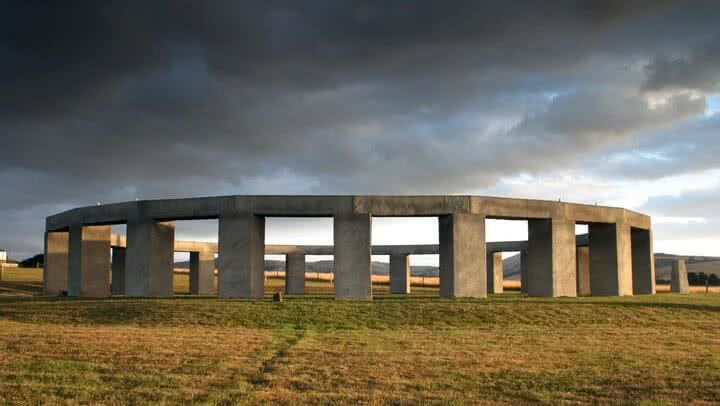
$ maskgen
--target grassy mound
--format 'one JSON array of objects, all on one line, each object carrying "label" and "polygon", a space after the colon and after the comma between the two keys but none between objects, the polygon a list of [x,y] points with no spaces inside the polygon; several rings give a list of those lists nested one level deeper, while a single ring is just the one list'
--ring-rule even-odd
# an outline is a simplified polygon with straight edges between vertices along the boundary
[{"label": "grassy mound", "polygon": [[[205,402],[222,404],[256,402],[298,403],[541,402],[569,402],[632,403],[644,401],[720,402],[720,294],[659,295],[622,298],[595,297],[566,299],[528,298],[512,292],[482,300],[445,300],[429,289],[404,297],[379,292],[373,302],[333,302],[330,284],[312,283],[308,297],[289,297],[282,303],[185,297],[159,300],[123,298],[80,299],[9,295],[0,296],[0,403],[77,402],[90,403]],[[281,287],[281,281],[270,281],[268,295]],[[4,282],[32,286],[37,282]]]}]

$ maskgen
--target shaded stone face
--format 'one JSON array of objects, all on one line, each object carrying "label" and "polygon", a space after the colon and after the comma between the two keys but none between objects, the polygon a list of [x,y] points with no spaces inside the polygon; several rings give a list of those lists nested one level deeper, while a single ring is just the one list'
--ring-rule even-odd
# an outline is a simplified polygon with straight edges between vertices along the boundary
[{"label": "shaded stone face", "polygon": [[68,295],[76,297],[101,297],[109,295],[109,279],[111,263],[110,251],[111,226],[87,226],[75,225],[70,227],[69,238],[68,269]]},{"label": "shaded stone face", "polygon": [[366,300],[372,298],[371,274],[371,216],[367,214],[344,214],[334,218],[334,233],[335,251],[334,260],[335,286],[335,299]]},{"label": "shaded stone face", "polygon": [[488,250],[486,258],[487,280],[487,287],[488,293],[496,294],[503,293],[503,278],[504,280],[503,270],[504,260],[503,262],[502,252],[492,252]]},{"label": "shaded stone face", "polygon": [[578,295],[591,295],[590,268],[590,251],[589,247],[578,247],[576,255],[577,259],[577,265],[576,269],[577,275],[577,291]]},{"label": "shaded stone face", "polygon": [[214,286],[215,270],[215,253],[212,251],[199,251],[197,252],[190,252],[189,261],[189,274],[190,294],[195,295],[211,295],[216,294],[216,290]]},{"label": "shaded stone face", "polygon": [[49,232],[45,234],[45,260],[43,272],[43,294],[51,296],[56,296],[62,291],[67,291],[68,287],[68,272],[69,232]]},{"label": "shaded stone face", "polygon": [[684,260],[677,260],[672,264],[671,275],[671,284],[670,293],[689,293],[689,284],[687,272],[685,262]]},{"label": "shaded stone face", "polygon": [[302,253],[288,253],[286,256],[286,269],[285,290],[286,294],[293,295],[300,295],[304,294],[305,288],[305,276],[306,256]]},{"label": "shaded stone face", "polygon": [[389,267],[390,277],[390,292],[396,294],[406,294],[410,293],[410,264],[409,255],[405,254],[391,254]]},{"label": "shaded stone face", "polygon": [[126,258],[126,249],[123,247],[113,247],[112,252],[112,265],[111,267],[112,271],[111,294],[114,295],[125,295],[125,280]]}]

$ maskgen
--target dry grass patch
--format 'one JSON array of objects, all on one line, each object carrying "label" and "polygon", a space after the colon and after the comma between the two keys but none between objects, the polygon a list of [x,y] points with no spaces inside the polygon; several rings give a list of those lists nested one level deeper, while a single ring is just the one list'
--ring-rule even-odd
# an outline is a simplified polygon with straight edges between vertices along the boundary
[{"label": "dry grass patch", "polygon": [[398,331],[337,331],[310,335],[290,351],[269,387],[263,389],[258,395],[263,400],[281,403],[299,401],[314,403],[329,400],[344,403],[366,402],[409,403],[456,400],[466,402],[536,402],[553,401],[618,403],[643,400],[720,402],[720,355],[714,349],[720,345],[720,338],[709,332],[699,334],[686,330],[666,332],[642,328],[623,332],[612,328],[593,329],[586,327],[562,331],[534,327],[510,329],[429,331],[425,329]]},{"label": "dry grass patch", "polygon": [[174,403],[191,401],[226,400],[237,401],[252,395],[251,386],[248,381],[255,373],[273,336],[272,331],[243,329],[162,328],[111,327],[105,326],[83,327],[32,325],[0,320],[0,399],[6,402],[41,402],[56,403],[68,400],[93,403],[162,402]]},{"label": "dry grass patch", "polygon": [[309,281],[307,296],[288,296],[283,303],[272,303],[269,295],[282,288],[282,280],[269,280],[265,300],[223,300],[183,296],[167,299],[120,298],[91,299],[0,296],[0,403],[281,403],[334,403],[345,404],[368,403],[638,403],[642,401],[680,403],[720,403],[720,294],[663,295],[626,297],[530,298],[514,292],[485,299],[439,300],[436,289],[418,290],[408,297],[386,294],[386,287],[376,287],[374,302],[332,301],[332,284]]}]

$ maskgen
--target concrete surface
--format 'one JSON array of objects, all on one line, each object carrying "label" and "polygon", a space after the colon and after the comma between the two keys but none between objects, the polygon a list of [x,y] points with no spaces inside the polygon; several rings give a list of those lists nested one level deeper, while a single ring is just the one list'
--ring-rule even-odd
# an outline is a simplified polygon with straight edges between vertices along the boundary
[{"label": "concrete surface", "polygon": [[144,297],[171,297],[173,293],[173,277],[174,257],[173,253],[175,222],[159,222],[148,220],[130,222],[127,226],[127,241],[125,283],[126,295]]},{"label": "concrete surface", "polygon": [[293,253],[295,252],[286,254],[286,268],[285,289],[285,293],[291,295],[301,295],[305,293],[305,282],[306,260],[305,254],[301,253]]},{"label": "concrete surface", "polygon": [[486,267],[487,287],[488,293],[497,294],[503,293],[503,282],[504,278],[503,271],[504,260],[503,262],[502,252],[488,252],[486,256]]},{"label": "concrete surface", "polygon": [[111,262],[110,257],[110,250],[111,226],[87,226],[73,225],[69,229],[68,280],[68,295],[75,297],[104,297],[109,295],[109,282]]},{"label": "concrete surface", "polygon": [[438,221],[440,246],[440,263],[439,272],[441,297],[468,297],[483,298],[487,296],[485,229],[485,217],[481,215],[458,213],[440,217]]},{"label": "concrete surface", "polygon": [[334,258],[335,298],[343,300],[372,300],[371,271],[371,216],[367,214],[342,214],[334,217],[334,247],[335,251]]},{"label": "concrete surface", "polygon": [[[395,254],[418,255],[431,255],[439,253],[439,244],[411,244],[409,245],[373,245],[371,249],[372,255],[391,255]],[[334,255],[333,245],[300,245],[278,244],[267,244],[265,248],[265,255],[283,255],[291,253],[301,253],[307,255]],[[207,251],[218,252],[218,244],[213,242],[175,240],[174,245],[174,252],[196,252]],[[527,249],[527,241],[500,241],[498,242],[486,242],[487,250],[494,252],[520,252]],[[112,234],[111,243],[113,247],[126,247],[126,235]],[[587,234],[576,235],[576,245],[581,246],[588,246]]]},{"label": "concrete surface", "polygon": [[195,252],[190,252],[189,261],[189,293],[192,295],[212,295],[216,294],[215,281],[215,253],[211,251],[199,251]]},{"label": "concrete surface", "polygon": [[62,291],[67,291],[68,287],[68,264],[69,242],[69,232],[47,232],[45,235],[45,257],[43,272],[43,295],[56,296]]},{"label": "concrete surface", "polygon": [[410,276],[410,265],[409,256],[406,254],[391,254],[389,260],[389,275],[390,293],[399,294],[409,294],[411,289],[410,284],[411,279]]},{"label": "concrete surface", "polygon": [[[417,251],[404,254],[419,254],[432,251],[440,253],[441,295],[449,297],[486,297],[484,218],[529,220],[530,239],[496,251],[527,251],[526,290],[532,296],[573,296],[577,294],[575,250],[582,237],[574,237],[574,224],[608,225],[615,228],[614,247],[611,232],[596,231],[595,243],[599,248],[591,249],[591,285],[593,278],[593,260],[611,265],[611,275],[598,275],[595,283],[599,290],[616,294],[652,293],[654,268],[652,256],[651,221],[649,216],[619,208],[550,201],[473,196],[225,196],[182,199],[147,200],[76,208],[46,218],[46,232],[68,232],[72,227],[128,224],[126,271],[126,291],[127,295],[164,297],[172,294],[171,282],[172,252],[220,251],[220,297],[261,298],[264,281],[261,277],[264,235],[260,236],[266,216],[319,216],[335,218],[335,231],[341,231],[334,247],[339,278],[336,288],[337,298],[371,299],[368,253],[399,254],[398,247],[369,247],[364,241],[371,231],[364,231],[372,216],[439,216],[440,246],[413,246]],[[172,227],[164,227],[174,220],[220,219],[220,241],[215,248],[202,248],[194,242],[177,243],[170,237]],[[73,278],[77,279],[80,254],[72,252],[79,247],[77,235],[74,244],[69,243],[68,260]],[[296,248],[308,254],[329,249],[309,246]]]},{"label": "concrete surface", "polygon": [[110,292],[113,295],[125,295],[126,263],[126,248],[114,247],[112,249],[111,279]]},{"label": "concrete surface", "polygon": [[688,293],[690,292],[687,272],[685,262],[684,260],[676,260],[672,265],[671,276],[671,280],[670,293]]},{"label": "concrete surface", "polygon": [[264,253],[265,221],[264,217],[251,214],[239,214],[231,216],[221,217],[219,221],[219,243],[218,296],[222,298],[249,298],[258,299],[264,297]]},{"label": "concrete surface", "polygon": [[597,296],[617,296],[632,295],[632,263],[630,245],[630,229],[627,225],[619,224],[594,223],[589,225],[590,257],[590,266],[591,292]]},{"label": "concrete surface", "polygon": [[651,231],[647,230],[633,228],[631,232],[632,268],[632,280],[633,294],[655,294],[655,271]]},{"label": "concrete surface", "polygon": [[590,251],[589,247],[577,247],[576,256],[577,265],[576,268],[576,272],[577,294],[585,296],[591,294],[590,269]]},{"label": "concrete surface", "polygon": [[575,225],[574,221],[564,218],[528,220],[528,295],[533,296],[558,297],[562,296],[573,297],[577,295],[576,284],[576,248]]},{"label": "concrete surface", "polygon": [[247,195],[136,201],[76,208],[48,217],[46,221],[46,231],[60,231],[67,228],[73,222],[85,224],[117,224],[126,223],[139,213],[149,218],[169,220],[207,219],[240,213],[252,213],[262,216],[332,216],[343,213],[367,213],[376,216],[441,216],[453,213],[469,213],[480,214],[490,218],[521,219],[546,219],[557,217],[571,219],[578,223],[587,224],[594,222],[605,223],[623,222],[635,228],[650,229],[650,217],[621,208],[579,204],[551,201],[474,196],[286,196],[279,195],[264,196]]},{"label": "concrete surface", "polygon": [[527,294],[528,292],[527,285],[528,287],[528,259],[527,250],[523,250],[520,254],[520,279],[521,285],[520,289],[522,294]]}]

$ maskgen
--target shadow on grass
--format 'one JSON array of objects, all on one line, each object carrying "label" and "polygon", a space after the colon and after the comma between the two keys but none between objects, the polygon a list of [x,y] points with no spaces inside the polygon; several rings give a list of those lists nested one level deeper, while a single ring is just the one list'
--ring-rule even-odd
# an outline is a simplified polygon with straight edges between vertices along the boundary
[{"label": "shadow on grass", "polygon": [[42,293],[43,288],[42,283],[24,282],[16,282],[4,281],[0,283],[0,290],[4,290],[15,291],[21,294],[38,295]]},{"label": "shadow on grass", "polygon": [[[487,299],[445,299],[426,292],[408,297],[401,295],[379,294],[374,301],[335,301],[330,293],[304,296],[291,296],[281,303],[273,303],[268,295],[264,300],[230,299],[218,299],[214,297],[177,296],[163,299],[118,297],[94,299],[86,298],[72,298],[16,297],[12,299],[0,297],[0,319],[41,324],[158,326],[213,326],[253,328],[309,328],[339,330],[354,329],[387,329],[421,327],[454,328],[481,328],[496,326],[560,325],[579,322],[598,323],[596,316],[600,311],[604,323],[630,325],[638,320],[621,309],[628,309],[635,315],[642,317],[644,309],[663,309],[649,321],[656,322],[664,317],[676,317],[674,311],[705,313],[720,313],[720,295],[667,295],[624,298],[601,297],[565,298],[531,298],[517,294],[492,295]],[[683,313],[679,317],[693,318],[692,313]]]},{"label": "shadow on grass", "polygon": [[682,309],[695,311],[720,312],[720,305],[713,305],[700,303],[696,304],[688,303],[658,302],[651,302],[647,301],[643,302],[637,302],[627,301],[629,302],[606,300],[608,301],[598,300],[593,301],[570,303],[572,305],[580,305],[584,306],[591,305],[600,305],[621,308],[660,308],[674,310],[678,310]]}]

